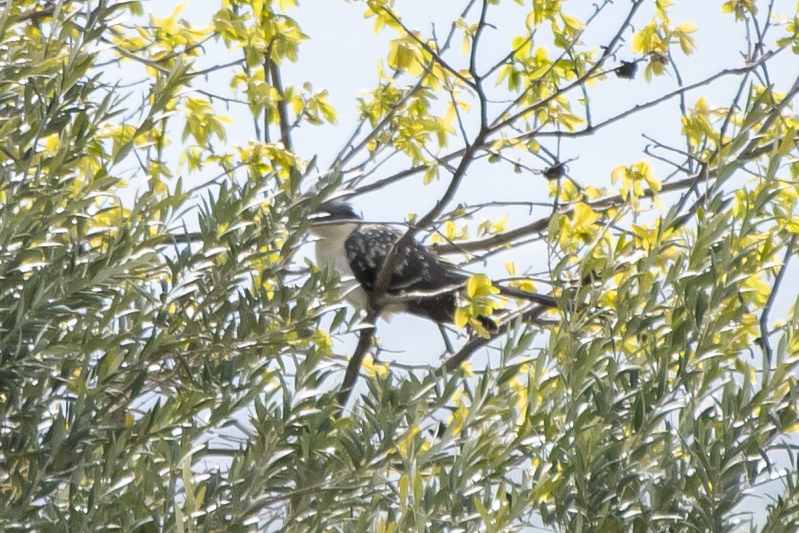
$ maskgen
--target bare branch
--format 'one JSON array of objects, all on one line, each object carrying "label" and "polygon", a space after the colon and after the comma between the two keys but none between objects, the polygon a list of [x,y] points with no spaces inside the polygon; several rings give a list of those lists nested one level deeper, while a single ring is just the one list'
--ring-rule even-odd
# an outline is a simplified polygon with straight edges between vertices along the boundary
[{"label": "bare branch", "polygon": [[[524,109],[504,120],[494,122],[489,129],[489,133],[494,133],[515,122],[523,116],[540,108],[574,88],[582,85],[597,73],[606,59],[610,56],[612,50],[621,39],[623,33],[631,23],[633,17],[640,6],[644,4],[643,0],[635,0],[631,9],[627,17],[616,34],[605,48],[605,52],[602,56],[591,68],[586,71],[584,75],[579,77],[573,82],[562,89],[555,91],[549,96],[540,101],[535,104]],[[522,100],[529,88],[527,88],[516,100],[509,108],[506,112],[516,105]],[[553,63],[552,68],[557,63]]]},{"label": "bare branch", "polygon": [[474,336],[466,342],[464,346],[435,371],[436,376],[443,376],[446,372],[451,372],[459,368],[461,364],[470,358],[474,352],[486,345],[498,337],[505,334],[517,319],[520,318],[522,322],[536,322],[542,314],[548,310],[545,306],[533,305],[531,308],[519,313],[514,313],[503,321],[499,326],[499,330],[496,334],[489,338]]},{"label": "bare branch", "polygon": [[469,80],[466,78],[450,65],[434,50],[425,42],[406,27],[390,8],[382,6],[383,11],[389,15],[405,32],[410,37],[420,45],[425,51],[429,53],[434,60],[454,77],[473,89],[476,89],[476,81]]},{"label": "bare branch", "polygon": [[279,68],[276,62],[267,55],[264,66],[265,74],[269,74],[272,86],[275,88],[280,98],[276,105],[279,119],[279,123],[281,134],[281,141],[285,149],[289,151],[293,151],[290,130],[291,129],[288,115],[287,106],[284,96]]},{"label": "bare branch", "polygon": [[361,330],[357,347],[348,364],[342,384],[336,397],[337,404],[343,409],[347,402],[351,393],[352,389],[357,381],[363,359],[372,343],[375,330],[375,324],[380,312],[372,310],[368,314],[364,322],[364,329]]},{"label": "bare branch", "polygon": [[[592,127],[588,127],[576,132],[553,131],[543,132],[538,130],[516,137],[517,141],[524,141],[532,138],[551,137],[579,137],[592,134],[601,129],[639,112],[656,106],[684,93],[709,84],[718,79],[726,76],[746,74],[757,68],[761,63],[776,55],[779,51],[764,56],[755,63],[738,68],[723,70],[705,79],[690,85],[684,86],[651,101],[636,105],[617,115],[601,122]],[[538,108],[538,104],[530,109],[534,110]]]},{"label": "bare branch", "polygon": [[769,313],[774,303],[780,285],[786,272],[788,263],[793,254],[797,238],[797,234],[793,233],[787,245],[786,252],[775,279],[773,286],[766,303],[762,310],[759,322],[760,332],[760,344],[765,353],[767,362],[772,363],[773,354],[769,339],[768,322]]}]

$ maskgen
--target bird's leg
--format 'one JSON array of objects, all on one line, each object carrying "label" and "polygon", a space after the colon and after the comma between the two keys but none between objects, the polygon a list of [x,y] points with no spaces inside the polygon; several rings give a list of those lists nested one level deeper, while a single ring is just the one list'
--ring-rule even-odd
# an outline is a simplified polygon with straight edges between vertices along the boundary
[{"label": "bird's leg", "polygon": [[454,350],[449,339],[447,335],[445,326],[442,324],[438,324],[438,326],[445,344],[446,352],[450,354],[454,354]]}]

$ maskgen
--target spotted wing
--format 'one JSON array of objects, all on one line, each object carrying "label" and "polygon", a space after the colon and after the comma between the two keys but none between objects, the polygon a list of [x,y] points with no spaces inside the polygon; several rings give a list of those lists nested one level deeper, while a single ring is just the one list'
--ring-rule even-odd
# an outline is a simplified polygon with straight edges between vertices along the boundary
[{"label": "spotted wing", "polygon": [[[398,249],[398,257],[391,277],[389,291],[391,293],[438,290],[447,284],[457,284],[465,278],[454,272],[433,254],[416,242],[412,242]],[[362,226],[348,237],[345,244],[348,261],[354,276],[367,292],[374,291],[376,279],[394,244],[401,236],[398,232],[388,227],[375,225]]]},{"label": "spotted wing", "polygon": [[[438,257],[417,242],[413,241],[399,249],[395,268],[392,274],[388,292],[394,294],[425,293],[435,293],[435,295],[425,296],[407,301],[406,310],[410,313],[428,318],[439,324],[453,321],[455,311],[458,305],[457,291],[465,282],[466,276],[453,270],[450,266],[440,261]],[[387,226],[369,225],[362,226],[347,238],[345,246],[350,268],[354,276],[368,295],[374,292],[377,277],[395,243],[402,235]],[[477,317],[488,331],[494,333],[498,330],[496,323],[488,317]],[[449,286],[453,290],[446,290]]]},{"label": "spotted wing", "polygon": [[[417,292],[438,292],[435,296],[422,297],[407,302],[407,311],[417,315],[424,316],[439,323],[452,321],[457,302],[457,287],[463,283],[465,276],[454,271],[421,245],[414,241],[400,248],[388,291],[392,294],[405,294]],[[354,276],[368,294],[374,291],[376,280],[394,244],[402,235],[387,226],[370,225],[362,226],[348,237],[345,244],[349,264]],[[453,287],[453,291],[439,292],[449,286]]]}]

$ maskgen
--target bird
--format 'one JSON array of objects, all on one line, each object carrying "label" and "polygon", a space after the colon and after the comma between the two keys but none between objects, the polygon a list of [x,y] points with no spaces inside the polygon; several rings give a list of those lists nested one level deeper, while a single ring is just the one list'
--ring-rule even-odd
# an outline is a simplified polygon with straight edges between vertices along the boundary
[{"label": "bird", "polygon": [[[342,281],[342,289],[346,299],[357,308],[370,310],[370,297],[374,294],[378,276],[396,242],[402,237],[402,233],[386,224],[366,223],[346,201],[332,200],[320,204],[315,211],[311,223],[311,233],[318,238],[315,243],[316,264],[321,269],[336,270]],[[459,303],[458,293],[465,287],[470,275],[443,261],[433,252],[415,240],[400,245],[386,293],[395,300],[381,310],[384,316],[399,312],[405,312],[432,320],[443,330],[443,324],[452,323]],[[499,286],[500,293],[516,298],[522,298],[554,309],[559,304],[552,296]],[[475,317],[489,333],[497,333],[498,327],[489,316]]]}]

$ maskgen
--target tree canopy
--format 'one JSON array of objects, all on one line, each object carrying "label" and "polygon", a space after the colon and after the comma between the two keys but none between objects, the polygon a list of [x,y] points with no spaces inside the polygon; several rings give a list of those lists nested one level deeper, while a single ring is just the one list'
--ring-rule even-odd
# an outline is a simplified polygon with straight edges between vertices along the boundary
[{"label": "tree canopy", "polygon": [[[795,260],[799,230],[799,119],[792,109],[799,90],[799,7],[787,1],[720,1],[699,25],[684,14],[709,8],[688,0],[466,0],[452,4],[445,27],[409,0],[351,1],[365,17],[329,21],[330,33],[306,34],[297,0],[227,0],[203,3],[202,24],[186,22],[179,7],[168,17],[144,14],[148,2],[16,0],[0,6],[0,529],[4,531],[297,531],[390,533],[412,531],[796,531],[799,527],[799,472],[796,462],[799,341]],[[312,209],[335,195],[366,201],[388,192],[418,199],[399,226],[405,238],[422,240],[455,264],[493,264],[490,274],[471,277],[454,325],[461,336],[455,352],[424,366],[384,354],[373,326],[380,309],[359,313],[341,303],[336,277],[303,259]],[[347,28],[367,24],[380,39],[364,65],[339,56],[338,75],[350,67],[373,74],[374,85],[334,106],[327,81],[303,64],[303,46],[329,38],[331,50]],[[499,298],[494,283],[554,294],[557,311]],[[643,141],[609,166],[601,154],[619,148],[621,130]],[[303,140],[315,130],[340,149],[324,159]],[[481,330],[475,317],[496,310],[501,329],[497,336]]]}]

